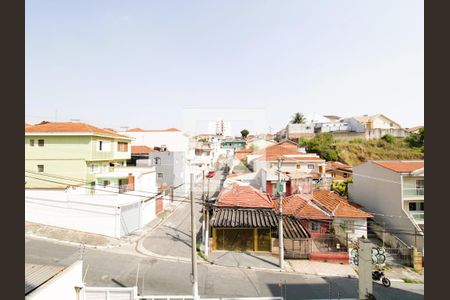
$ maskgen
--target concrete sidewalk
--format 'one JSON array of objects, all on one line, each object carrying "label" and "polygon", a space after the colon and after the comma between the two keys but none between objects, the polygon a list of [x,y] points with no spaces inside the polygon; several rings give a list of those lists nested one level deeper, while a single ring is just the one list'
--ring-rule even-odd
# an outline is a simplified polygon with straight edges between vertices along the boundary
[{"label": "concrete sidewalk", "polygon": [[241,267],[245,268],[277,270],[279,269],[278,263],[279,263],[278,257],[273,255],[267,254],[260,254],[240,252],[220,251],[216,251],[209,253],[208,260],[211,263],[217,265],[229,267]]},{"label": "concrete sidewalk", "polygon": [[348,277],[355,278],[358,276],[355,270],[351,266],[347,264],[343,264],[324,262],[315,261],[309,260],[287,260],[287,264],[291,267],[292,271],[296,273],[308,275],[315,275],[327,277]]}]

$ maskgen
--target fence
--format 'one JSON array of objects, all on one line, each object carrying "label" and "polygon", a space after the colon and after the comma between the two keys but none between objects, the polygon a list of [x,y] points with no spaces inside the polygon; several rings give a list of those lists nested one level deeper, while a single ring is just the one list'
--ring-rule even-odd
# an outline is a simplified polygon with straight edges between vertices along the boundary
[{"label": "fence", "polygon": [[309,237],[304,239],[300,239],[296,240],[292,239],[284,239],[283,244],[284,242],[284,256],[285,258],[296,259],[307,259],[312,250],[312,241]]},{"label": "fence", "polygon": [[313,237],[313,241],[316,248],[317,248],[317,252],[326,253],[347,252],[347,248],[345,244],[340,241],[335,235],[329,234],[320,234],[322,235],[317,235]]}]

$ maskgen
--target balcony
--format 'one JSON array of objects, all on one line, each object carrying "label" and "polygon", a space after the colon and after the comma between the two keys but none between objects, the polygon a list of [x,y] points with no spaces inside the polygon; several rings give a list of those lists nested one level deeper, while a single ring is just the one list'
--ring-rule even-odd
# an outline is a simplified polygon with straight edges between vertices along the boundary
[{"label": "balcony", "polygon": [[418,223],[423,224],[424,222],[424,211],[410,211],[410,214],[414,220]]},{"label": "balcony", "polygon": [[406,197],[423,197],[424,195],[424,188],[404,188],[403,191],[403,196]]}]

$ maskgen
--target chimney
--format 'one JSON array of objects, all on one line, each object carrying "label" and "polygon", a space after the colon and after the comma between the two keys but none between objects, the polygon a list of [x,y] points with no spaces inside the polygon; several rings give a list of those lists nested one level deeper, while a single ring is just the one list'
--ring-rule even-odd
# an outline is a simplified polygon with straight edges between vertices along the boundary
[{"label": "chimney", "polygon": [[131,174],[133,173],[129,173],[128,176],[128,185],[129,191],[134,191],[135,187],[135,177]]}]

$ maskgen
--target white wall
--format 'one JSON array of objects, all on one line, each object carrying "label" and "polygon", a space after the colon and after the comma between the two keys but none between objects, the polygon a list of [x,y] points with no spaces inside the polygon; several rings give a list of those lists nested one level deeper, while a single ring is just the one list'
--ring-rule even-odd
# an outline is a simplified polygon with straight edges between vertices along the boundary
[{"label": "white wall", "polygon": [[348,233],[348,240],[355,240],[363,236],[367,238],[367,219],[365,218],[335,218],[333,222],[333,227],[334,225],[336,235],[340,235],[344,240],[346,236],[345,232],[340,225],[345,223],[345,221],[350,221],[354,224],[353,228],[348,227],[348,229],[353,231],[352,233]]},{"label": "white wall", "polygon": [[[74,191],[54,190],[25,189],[25,220],[31,222],[97,234],[119,238],[121,237],[121,226],[123,226],[124,219],[121,214],[121,208],[129,205],[140,204],[145,198],[133,196],[139,194],[131,192],[126,194],[99,194],[93,195],[79,194],[78,189]],[[142,227],[155,218],[155,201],[151,200],[133,208],[138,211],[133,213],[141,218],[139,225]],[[168,199],[164,203],[164,208],[168,203]]]},{"label": "white wall", "polygon": [[120,132],[120,134],[126,135],[133,138],[131,145],[144,145],[150,147],[159,147],[162,145],[166,145],[168,151],[178,151],[187,152],[189,149],[189,137],[179,131],[170,132],[166,131],[161,132]]},{"label": "white wall", "polygon": [[31,300],[44,300],[57,299],[78,300],[77,295],[75,290],[75,286],[83,287],[82,278],[83,275],[82,270],[82,261],[78,261],[73,264],[65,269],[60,273],[31,293],[24,299]]},{"label": "white wall", "polygon": [[133,300],[137,299],[137,287],[85,287],[83,290],[83,300]]}]

